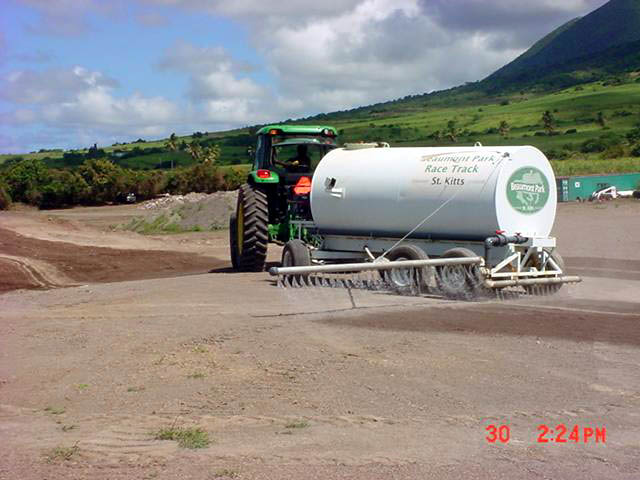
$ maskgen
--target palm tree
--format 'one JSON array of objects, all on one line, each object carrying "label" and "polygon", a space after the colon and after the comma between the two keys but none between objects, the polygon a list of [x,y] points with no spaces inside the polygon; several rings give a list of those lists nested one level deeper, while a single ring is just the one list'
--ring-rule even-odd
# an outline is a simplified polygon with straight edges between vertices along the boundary
[{"label": "palm tree", "polygon": [[[172,152],[176,152],[178,148],[177,143],[177,138],[175,133],[172,133],[168,140],[166,141],[165,146],[168,150]],[[172,154],[171,159],[171,169],[175,168],[174,167],[174,157]]]},{"label": "palm tree", "polygon": [[457,137],[459,133],[459,129],[457,127],[457,121],[455,120],[449,120],[447,124],[447,128],[446,133],[449,138],[453,143],[457,142]]},{"label": "palm tree", "polygon": [[196,162],[200,162],[202,157],[202,149],[200,145],[197,141],[193,141],[188,144],[187,149],[188,152],[191,156]]},{"label": "palm tree", "polygon": [[212,164],[216,163],[220,156],[221,150],[218,145],[209,146],[204,148],[202,154],[201,160],[203,164]]},{"label": "palm tree", "polygon": [[553,132],[555,129],[555,119],[552,113],[548,110],[543,113],[542,117],[542,121],[545,129],[549,133]]},{"label": "palm tree", "polygon": [[508,133],[509,133],[511,127],[510,126],[506,120],[502,120],[499,125],[498,129],[501,136],[505,138],[506,138]]}]

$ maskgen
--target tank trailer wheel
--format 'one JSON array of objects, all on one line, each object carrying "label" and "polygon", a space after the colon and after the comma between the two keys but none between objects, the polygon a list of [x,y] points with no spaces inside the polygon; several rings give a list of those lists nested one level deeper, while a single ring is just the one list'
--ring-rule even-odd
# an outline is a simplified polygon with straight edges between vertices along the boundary
[{"label": "tank trailer wheel", "polygon": [[[304,242],[298,239],[294,239],[287,242],[284,247],[282,255],[282,260],[281,262],[283,267],[304,266],[311,266],[311,255],[309,249]],[[295,275],[289,275],[289,281],[294,281],[294,283],[300,283],[302,279],[306,278],[309,274],[297,274]]]},{"label": "tank trailer wheel", "polygon": [[238,270],[238,261],[237,230],[237,216],[234,211],[229,218],[229,238],[230,256],[233,269]]},{"label": "tank trailer wheel", "polygon": [[[397,289],[404,289],[409,288],[413,285],[418,286],[420,291],[426,293],[434,276],[432,267],[426,267],[418,269],[393,269],[380,272],[384,279],[388,281]],[[414,245],[408,244],[398,246],[392,249],[385,257],[388,261],[425,260],[429,260],[428,255],[420,248]],[[414,277],[414,271],[417,277]]]},{"label": "tank trailer wheel", "polygon": [[244,271],[263,271],[266,259],[268,240],[268,200],[265,192],[248,184],[244,184],[239,188],[236,216],[236,244],[238,269]]},{"label": "tank trailer wheel", "polygon": [[[525,286],[524,288],[526,293],[530,295],[555,295],[563,286],[563,284],[550,284],[543,287],[537,286]],[[554,250],[550,255],[551,258],[564,273],[565,269],[565,264],[563,258]],[[533,266],[539,269],[543,260],[540,255],[532,255],[530,261],[528,262],[528,266]]]},{"label": "tank trailer wheel", "polygon": [[301,266],[311,266],[311,257],[309,249],[304,242],[298,239],[294,239],[286,243],[282,255],[282,267]]},{"label": "tank trailer wheel", "polygon": [[[475,297],[483,290],[482,279],[475,266],[453,265],[437,267],[437,279],[438,287],[444,295],[450,298],[464,298]],[[445,252],[441,258],[460,258],[473,257],[477,256],[474,252],[466,248],[453,248]]]}]

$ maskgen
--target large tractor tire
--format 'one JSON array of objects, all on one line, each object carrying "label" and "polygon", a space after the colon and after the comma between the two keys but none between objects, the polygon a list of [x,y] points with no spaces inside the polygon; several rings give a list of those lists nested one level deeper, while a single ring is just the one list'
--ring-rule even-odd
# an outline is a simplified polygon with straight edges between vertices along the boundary
[{"label": "large tractor tire", "polygon": [[237,269],[244,271],[263,271],[267,253],[268,237],[268,201],[265,192],[249,184],[245,184],[240,187],[237,201],[235,235],[236,259]]},{"label": "large tractor tire", "polygon": [[239,268],[238,263],[238,257],[237,234],[237,216],[234,211],[229,218],[229,238],[230,256],[232,264],[233,269],[237,270]]}]

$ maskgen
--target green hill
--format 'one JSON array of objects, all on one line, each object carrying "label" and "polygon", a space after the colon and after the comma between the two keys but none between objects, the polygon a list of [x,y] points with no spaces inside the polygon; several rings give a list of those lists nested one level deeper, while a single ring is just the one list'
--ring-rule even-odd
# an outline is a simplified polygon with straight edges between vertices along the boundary
[{"label": "green hill", "polygon": [[488,77],[481,83],[481,87],[492,91],[548,83],[552,86],[558,83],[558,75],[565,74],[562,81],[577,83],[581,81],[589,81],[604,73],[615,73],[640,68],[640,0],[612,0],[601,7],[582,18],[575,19],[560,27],[539,41],[523,54]]}]

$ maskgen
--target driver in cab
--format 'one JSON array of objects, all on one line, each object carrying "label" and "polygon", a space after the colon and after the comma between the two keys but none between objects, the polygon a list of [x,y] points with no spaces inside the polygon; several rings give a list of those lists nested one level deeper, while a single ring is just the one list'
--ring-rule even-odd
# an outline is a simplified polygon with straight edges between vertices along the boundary
[{"label": "driver in cab", "polygon": [[308,150],[307,145],[297,145],[297,155],[284,162],[281,164],[291,172],[304,173],[310,171],[311,160],[308,155]]}]

